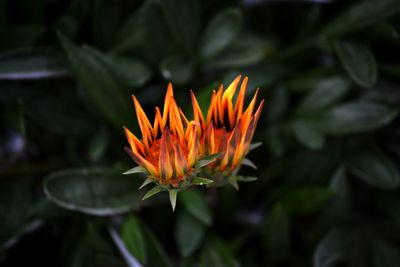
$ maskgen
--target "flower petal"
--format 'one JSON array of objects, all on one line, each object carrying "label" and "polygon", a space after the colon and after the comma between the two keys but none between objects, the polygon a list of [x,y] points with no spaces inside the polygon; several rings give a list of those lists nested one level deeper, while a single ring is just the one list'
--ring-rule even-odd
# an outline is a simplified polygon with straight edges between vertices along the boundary
[{"label": "flower petal", "polygon": [[126,147],[125,146],[125,150],[132,159],[139,165],[143,167],[152,175],[156,177],[158,177],[158,171],[155,166],[145,159],[139,154],[131,150],[130,148]]},{"label": "flower petal", "polygon": [[170,139],[170,133],[168,128],[166,128],[162,135],[160,142],[159,161],[159,167],[160,175],[161,179],[168,180],[172,177],[173,173],[173,168],[171,162],[169,150],[168,145],[168,139]]}]

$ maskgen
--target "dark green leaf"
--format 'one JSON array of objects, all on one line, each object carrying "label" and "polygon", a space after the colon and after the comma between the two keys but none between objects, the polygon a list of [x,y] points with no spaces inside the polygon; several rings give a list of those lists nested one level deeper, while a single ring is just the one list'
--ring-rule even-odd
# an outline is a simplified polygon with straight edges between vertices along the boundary
[{"label": "dark green leaf", "polygon": [[355,32],[372,25],[389,17],[395,14],[400,11],[400,0],[373,0],[371,1],[362,1],[357,3],[350,7],[341,14],[335,17],[336,18],[323,29],[322,34],[330,37],[334,37]]},{"label": "dark green leaf", "polygon": [[188,212],[196,218],[202,222],[207,225],[209,225],[212,223],[212,219],[210,211],[205,202],[204,196],[199,192],[194,190],[189,190],[191,191],[182,191],[180,194],[180,201],[181,199],[183,205]]},{"label": "dark green leaf", "polygon": [[239,10],[234,8],[230,8],[225,10],[220,13],[214,18],[210,22],[207,27],[201,41],[201,55],[206,58],[209,58],[217,54],[226,48],[235,38],[239,32],[241,28],[242,22],[242,18],[241,14]]},{"label": "dark green leaf", "polygon": [[347,231],[340,229],[333,229],[321,240],[314,254],[313,266],[318,267],[333,267],[337,266],[337,263],[342,261],[346,256],[346,248],[345,246],[348,240],[349,233]]},{"label": "dark green leaf", "polygon": [[353,80],[359,85],[363,87],[370,87],[374,85],[377,79],[377,64],[374,56],[370,50],[366,45],[348,42],[335,42],[334,47],[337,54],[343,66]]},{"label": "dark green leaf", "polygon": [[206,185],[213,183],[215,181],[206,178],[196,177],[195,177],[192,182],[192,184],[197,185],[201,185],[199,186]]},{"label": "dark green leaf", "polygon": [[31,50],[22,50],[11,53],[0,55],[0,80],[19,80],[42,79],[60,77],[67,75],[67,67],[66,63],[60,54],[53,52],[55,51],[37,50],[29,49]]},{"label": "dark green leaf", "polygon": [[194,63],[184,59],[180,57],[169,57],[162,61],[160,66],[161,72],[164,78],[169,81],[173,82],[174,84],[181,85],[186,83],[191,80],[194,73]]},{"label": "dark green leaf", "polygon": [[135,216],[131,215],[124,222],[121,232],[122,238],[125,244],[129,251],[133,255],[142,263],[146,264],[148,260],[147,259],[146,245],[139,221]]},{"label": "dark green leaf", "polygon": [[161,187],[157,186],[154,187],[150,190],[143,196],[142,200],[144,200],[153,196],[163,191],[163,189]]},{"label": "dark green leaf", "polygon": [[323,147],[325,143],[325,139],[323,135],[315,128],[311,125],[306,122],[302,121],[295,121],[292,126],[293,127],[293,131],[297,139],[305,146],[310,149],[319,149]]},{"label": "dark green leaf", "polygon": [[317,121],[315,126],[319,128],[322,131],[327,133],[340,135],[345,134],[357,133],[374,130],[387,124],[393,120],[398,115],[398,110],[389,107],[383,104],[370,102],[353,102],[339,105],[330,110],[326,113]]},{"label": "dark green leaf", "polygon": [[265,48],[260,46],[256,46],[245,43],[236,43],[229,47],[224,51],[220,54],[208,62],[205,66],[206,69],[223,68],[241,67],[245,67],[253,65],[259,62],[264,58],[265,54]]},{"label": "dark green leaf", "polygon": [[373,257],[373,262],[375,267],[396,267],[400,261],[400,252],[398,248],[395,244],[392,244],[385,240],[375,234],[372,239],[371,242],[371,249]]},{"label": "dark green leaf", "polygon": [[221,153],[215,153],[217,154],[208,155],[204,157],[200,158],[196,164],[197,169],[198,168],[200,168],[204,167],[213,162],[219,157],[221,156]]},{"label": "dark green leaf", "polygon": [[117,57],[112,57],[113,66],[117,74],[120,78],[125,80],[129,88],[133,88],[142,86],[149,81],[152,76],[151,70],[145,65],[141,62],[137,60],[131,58],[121,57]]},{"label": "dark green leaf", "polygon": [[264,243],[268,253],[268,258],[270,262],[274,265],[279,261],[285,259],[289,252],[290,246],[290,218],[283,206],[278,204],[271,210],[265,219],[263,226],[263,235]]},{"label": "dark green leaf", "polygon": [[316,212],[320,210],[333,195],[333,192],[329,188],[323,187],[307,187],[303,188],[295,189],[285,194],[282,200],[282,203],[286,210],[287,210],[291,213],[296,214],[308,214]]},{"label": "dark green leaf", "polygon": [[205,229],[204,225],[195,218],[189,214],[185,212],[181,212],[178,218],[176,233],[175,237],[180,252],[183,257],[187,257],[191,255],[200,245],[202,240],[205,233]]},{"label": "dark green leaf", "polygon": [[173,266],[165,251],[158,240],[157,239],[151,231],[143,223],[142,226],[144,236],[144,240],[146,240],[146,246],[147,258],[148,262],[147,266],[167,267],[171,267]]},{"label": "dark green leaf", "polygon": [[56,172],[45,178],[44,185],[44,190],[48,198],[57,204],[67,209],[74,210],[93,215],[104,216],[126,212],[139,205],[140,197],[137,191],[138,184],[140,179],[130,176],[124,176],[114,171],[107,169],[85,168],[87,169],[74,169]]},{"label": "dark green leaf", "polygon": [[94,105],[93,109],[98,113],[99,112],[117,128],[120,129],[122,126],[134,121],[133,114],[130,103],[130,97],[126,89],[123,88],[121,83],[116,79],[116,75],[112,65],[107,60],[99,51],[88,47],[81,49],[77,47],[61,34],[59,36],[64,49],[66,52],[72,69],[77,77],[83,85],[87,94],[91,99]]},{"label": "dark green leaf", "polygon": [[353,153],[347,158],[347,163],[351,171],[358,177],[367,183],[378,188],[387,190],[391,190],[395,189],[399,186],[400,182],[400,175],[398,170],[394,162],[389,159],[384,153],[376,149],[362,149]]},{"label": "dark green leaf", "polygon": [[296,114],[299,116],[312,114],[316,112],[319,112],[333,105],[339,100],[349,91],[350,87],[350,82],[346,79],[339,76],[334,76],[321,79],[313,78],[310,86],[312,90],[302,101],[296,110]]},{"label": "dark green leaf", "polygon": [[207,245],[202,254],[200,266],[203,267],[207,267],[211,266],[216,267],[236,267],[237,265],[231,253],[226,246],[221,240],[213,240]]},{"label": "dark green leaf", "polygon": [[123,175],[126,175],[138,173],[147,173],[146,169],[145,169],[141,166],[137,166],[124,172]]}]

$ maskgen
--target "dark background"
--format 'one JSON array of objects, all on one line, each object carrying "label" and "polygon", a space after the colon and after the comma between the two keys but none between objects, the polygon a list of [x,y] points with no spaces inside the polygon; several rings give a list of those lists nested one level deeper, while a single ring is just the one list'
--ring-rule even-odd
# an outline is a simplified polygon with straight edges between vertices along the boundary
[{"label": "dark background", "polygon": [[[400,266],[400,197],[399,193],[400,133],[399,117],[400,91],[400,2],[396,0],[348,1],[273,1],[261,0],[227,1],[173,0],[160,1],[106,0],[0,0],[0,266],[127,266],[109,232],[110,227],[116,229],[131,253],[146,266],[240,266],[391,267]],[[143,177],[118,175],[135,166],[122,149],[127,144],[122,129],[123,124],[139,134],[130,94],[135,94],[152,119],[155,105],[161,106],[168,81],[173,83],[178,104],[190,115],[189,89],[194,89],[202,107],[207,108],[211,92],[223,82],[226,86],[239,74],[249,77],[248,97],[259,87],[266,104],[253,141],[264,143],[247,156],[259,167],[256,171],[245,167],[239,173],[258,177],[258,181],[240,184],[240,192],[230,187],[193,190],[180,194],[176,211],[172,213],[166,193],[149,200],[139,201],[144,192],[136,190]]]}]

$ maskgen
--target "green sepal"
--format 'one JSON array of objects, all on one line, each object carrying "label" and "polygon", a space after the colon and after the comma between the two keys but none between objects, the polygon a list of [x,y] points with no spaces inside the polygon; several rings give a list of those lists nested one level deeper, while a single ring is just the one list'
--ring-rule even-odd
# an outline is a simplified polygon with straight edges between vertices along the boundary
[{"label": "green sepal", "polygon": [[176,206],[177,194],[178,190],[176,189],[172,189],[168,190],[169,192],[169,197],[172,208],[173,212],[174,211]]},{"label": "green sepal", "polygon": [[156,186],[150,190],[143,196],[142,200],[144,200],[153,196],[156,194],[157,194],[162,191],[164,190],[161,187],[157,186]]},{"label": "green sepal", "polygon": [[249,148],[249,152],[261,146],[262,144],[262,142],[258,142],[250,144]]},{"label": "green sepal", "polygon": [[258,180],[258,177],[252,176],[237,176],[236,179],[237,181],[242,182],[252,182]]},{"label": "green sepal", "polygon": [[207,185],[212,183],[215,181],[205,178],[200,177],[196,177],[192,180],[192,184],[194,185],[198,185],[202,186],[203,185]]},{"label": "green sepal", "polygon": [[237,177],[235,176],[229,176],[227,180],[228,180],[229,184],[231,184],[235,189],[239,191],[239,186],[237,181]]},{"label": "green sepal", "polygon": [[246,158],[243,158],[241,162],[241,165],[247,166],[253,168],[253,169],[257,169],[257,166],[250,160]]},{"label": "green sepal", "polygon": [[143,188],[147,185],[155,181],[151,178],[146,178],[146,179],[138,189],[139,189],[139,190]]},{"label": "green sepal", "polygon": [[222,153],[218,153],[214,154],[208,155],[198,160],[197,165],[196,163],[196,168],[200,168],[204,167],[209,164],[215,161],[221,154]]},{"label": "green sepal", "polygon": [[147,171],[141,166],[137,166],[135,167],[130,169],[124,172],[123,175],[126,175],[138,173],[147,173]]}]

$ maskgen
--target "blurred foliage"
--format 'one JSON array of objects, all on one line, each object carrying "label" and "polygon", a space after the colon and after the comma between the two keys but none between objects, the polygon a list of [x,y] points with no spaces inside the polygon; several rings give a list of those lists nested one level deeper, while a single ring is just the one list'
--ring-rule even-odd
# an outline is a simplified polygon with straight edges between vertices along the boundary
[{"label": "blurred foliage", "polygon": [[[245,266],[312,266],[316,267],[355,266],[391,267],[399,265],[400,259],[400,116],[400,0],[341,1],[337,0],[281,1],[267,0],[219,1],[173,0],[160,1],[100,0],[2,0],[0,4],[0,184],[0,266],[133,266],[129,254],[145,266],[199,266],[206,267]],[[240,73],[249,77],[249,91],[259,88],[267,103],[254,138],[264,144],[249,155],[259,169],[243,168],[242,174],[259,177],[254,183],[242,183],[238,193],[232,188],[189,191],[180,196],[175,213],[171,212],[167,196],[158,195],[147,202],[140,202],[141,194],[137,189],[143,177],[119,175],[134,165],[122,150],[126,143],[122,128],[123,124],[138,131],[130,95],[135,94],[151,115],[155,105],[160,105],[168,82],[173,82],[178,103],[189,112],[189,89],[196,91],[201,106],[207,106],[212,91],[222,82],[226,84]],[[115,229],[127,250],[124,254],[109,230]]]}]

